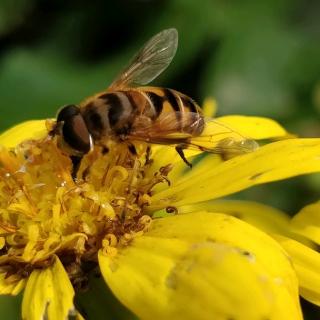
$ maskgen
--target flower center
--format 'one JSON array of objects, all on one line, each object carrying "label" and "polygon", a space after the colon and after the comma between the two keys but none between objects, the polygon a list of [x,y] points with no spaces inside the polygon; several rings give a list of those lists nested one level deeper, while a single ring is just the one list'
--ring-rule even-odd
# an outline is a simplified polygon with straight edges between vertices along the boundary
[{"label": "flower center", "polygon": [[153,188],[156,184],[167,181],[167,175],[171,169],[170,165],[162,168],[158,171],[152,170],[152,161],[150,157],[150,149],[143,145],[136,146],[138,155],[133,155],[125,144],[109,143],[108,148],[96,146],[94,151],[80,159],[75,157],[73,161],[58,148],[53,140],[47,139],[43,141],[24,142],[13,152],[0,148],[0,270],[6,273],[7,281],[14,281],[28,276],[34,268],[44,268],[51,264],[54,256],[58,255],[76,288],[81,288],[86,281],[88,273],[97,267],[97,252],[101,249],[105,254],[115,255],[118,247],[128,245],[132,239],[143,234],[148,228],[151,222],[151,217],[144,214],[144,208],[149,205]]}]

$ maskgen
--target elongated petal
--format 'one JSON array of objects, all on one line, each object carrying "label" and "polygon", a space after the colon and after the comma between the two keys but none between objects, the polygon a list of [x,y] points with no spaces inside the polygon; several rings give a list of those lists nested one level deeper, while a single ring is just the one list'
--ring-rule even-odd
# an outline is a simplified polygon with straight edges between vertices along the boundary
[{"label": "elongated petal", "polygon": [[213,167],[208,166],[210,162],[206,162],[207,168],[199,174],[189,174],[187,179],[182,178],[175,182],[171,187],[161,191],[153,196],[150,211],[152,211],[169,206],[180,206],[213,199],[231,194],[244,189],[260,184],[292,177],[298,175],[320,171],[320,139],[290,139],[269,144],[251,153],[236,157]]},{"label": "elongated petal", "polygon": [[297,214],[293,218],[291,222],[292,229],[296,232],[310,239],[320,245],[320,202],[316,202],[316,203],[309,205],[305,207]]},{"label": "elongated petal", "polygon": [[[295,231],[291,226],[291,220],[289,215],[282,211],[273,207],[252,201],[232,200],[214,200],[198,203],[197,203],[176,208],[178,213],[181,214],[203,210],[207,211],[224,213],[235,217],[250,224],[267,233],[271,236],[278,235],[283,235],[299,241],[305,245],[314,248],[314,243],[307,237],[300,233]],[[162,216],[164,211],[168,215],[167,211],[163,209],[161,211],[155,212],[156,216]]]},{"label": "elongated petal", "polygon": [[298,277],[300,289],[300,293],[303,297],[311,302],[320,306],[320,272],[319,274],[320,266],[320,253],[304,245],[299,242],[289,238],[278,236],[277,239],[282,246],[283,246],[290,256],[293,262]]},{"label": "elongated petal", "polygon": [[40,270],[35,269],[31,274],[27,282],[22,303],[22,319],[27,320],[33,320],[46,319],[50,320],[63,319],[67,319],[69,314],[76,314],[73,304],[74,291],[67,274],[62,264],[57,257],[54,264],[47,268]]},{"label": "elongated petal", "polygon": [[268,233],[277,233],[285,235],[290,233],[289,231],[290,217],[284,212],[273,207],[252,201],[230,200],[215,200],[179,207],[178,210],[179,214],[200,211],[205,210],[203,211],[219,212],[231,215],[248,223]]},{"label": "elongated petal", "polygon": [[263,139],[277,138],[286,136],[288,134],[284,128],[280,124],[273,120],[268,118],[260,117],[254,117],[235,115],[231,115],[229,116],[217,117],[218,121],[227,125],[233,129],[240,133],[246,137],[258,140]]},{"label": "elongated petal", "polygon": [[107,283],[118,298],[141,319],[275,319],[301,319],[295,274],[287,257],[282,248],[272,239],[257,229],[231,216],[204,212],[197,212],[154,220],[148,233],[141,237],[135,238],[131,244],[119,251],[116,257],[105,256],[100,251],[99,258],[100,268]]},{"label": "elongated petal", "polygon": [[24,122],[13,127],[1,134],[0,135],[0,144],[8,148],[11,148],[22,142],[23,140],[32,139],[36,139],[43,138],[47,134],[47,130],[45,124],[45,120],[36,120]]}]

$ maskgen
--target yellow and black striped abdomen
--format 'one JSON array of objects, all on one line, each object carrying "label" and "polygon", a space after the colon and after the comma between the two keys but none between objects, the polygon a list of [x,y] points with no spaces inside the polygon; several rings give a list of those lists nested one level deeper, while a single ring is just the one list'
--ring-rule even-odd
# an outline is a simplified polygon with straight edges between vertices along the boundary
[{"label": "yellow and black striped abdomen", "polygon": [[142,87],[137,89],[148,97],[151,111],[154,115],[154,119],[166,119],[169,117],[176,121],[176,128],[177,132],[181,131],[196,135],[201,134],[204,126],[204,122],[201,110],[197,103],[187,96],[177,91],[171,89],[155,87]]}]

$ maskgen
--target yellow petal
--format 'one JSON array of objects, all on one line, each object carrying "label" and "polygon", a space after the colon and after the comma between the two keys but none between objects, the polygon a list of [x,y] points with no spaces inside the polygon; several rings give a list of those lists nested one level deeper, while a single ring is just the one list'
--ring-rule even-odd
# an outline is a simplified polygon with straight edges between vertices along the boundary
[{"label": "yellow petal", "polygon": [[[199,211],[218,212],[224,213],[235,217],[252,225],[274,237],[274,235],[283,235],[299,241],[304,244],[314,249],[314,243],[304,236],[296,232],[291,227],[291,220],[289,215],[279,209],[266,205],[252,201],[232,200],[213,200],[211,201],[197,203],[176,208],[178,213],[182,214]],[[155,213],[155,216],[163,216],[163,210],[168,215],[164,209]]]},{"label": "yellow petal", "polygon": [[6,274],[4,273],[0,273],[0,295],[16,295],[20,293],[22,291],[25,286],[25,279],[14,281],[10,281],[10,279],[6,279]]},{"label": "yellow petal", "polygon": [[121,302],[142,319],[246,319],[301,319],[296,276],[282,248],[268,236],[255,228],[233,217],[215,213],[197,212],[154,220],[149,232],[141,237],[135,238],[129,246],[120,250],[116,257],[108,257],[99,252],[99,263],[104,279]]},{"label": "yellow petal", "polygon": [[295,240],[280,236],[278,236],[277,239],[278,241],[288,253],[291,258],[298,277],[300,289],[300,294],[307,300],[311,302],[320,306],[320,272],[319,274],[320,266],[320,253],[308,247]]},{"label": "yellow petal", "polygon": [[305,207],[297,214],[293,218],[291,222],[292,229],[296,232],[315,242],[319,245],[320,243],[320,202],[316,202],[316,203],[309,205]]},{"label": "yellow petal", "polygon": [[231,215],[252,225],[268,233],[277,233],[285,235],[290,234],[289,228],[290,222],[290,217],[282,211],[270,206],[255,202],[250,201],[232,200],[213,200],[215,201],[210,201],[198,203],[177,208],[179,214],[200,211],[219,212]]},{"label": "yellow petal", "polygon": [[211,98],[206,98],[203,104],[203,108],[202,106],[203,111],[203,115],[206,117],[214,117],[217,111],[217,103],[215,99]]},{"label": "yellow petal", "polygon": [[67,319],[69,314],[75,314],[73,303],[74,291],[67,274],[62,264],[57,257],[54,264],[47,268],[40,270],[35,269],[31,274],[27,282],[22,303],[22,319],[29,320],[33,320],[46,319],[50,320],[63,319]]},{"label": "yellow petal", "polygon": [[37,139],[44,138],[47,134],[47,130],[45,124],[45,120],[36,120],[24,122],[13,127],[1,134],[0,135],[0,144],[8,148],[12,148],[20,143],[25,140],[32,139]]},{"label": "yellow petal", "polygon": [[273,120],[268,118],[260,117],[254,117],[234,115],[219,117],[215,119],[224,124],[225,124],[246,137],[258,140],[261,139],[266,139],[282,137],[288,135],[286,131],[280,124]]},{"label": "yellow petal", "polygon": [[[268,144],[254,152],[237,157],[224,162],[216,166],[210,166],[210,162],[206,162],[206,166],[199,175],[191,173],[186,177],[173,182],[172,186],[153,195],[151,206],[148,208],[151,212],[169,206],[180,206],[213,199],[228,195],[259,184],[280,180],[298,175],[320,171],[320,139],[291,139]],[[201,166],[201,162],[197,165]]]}]

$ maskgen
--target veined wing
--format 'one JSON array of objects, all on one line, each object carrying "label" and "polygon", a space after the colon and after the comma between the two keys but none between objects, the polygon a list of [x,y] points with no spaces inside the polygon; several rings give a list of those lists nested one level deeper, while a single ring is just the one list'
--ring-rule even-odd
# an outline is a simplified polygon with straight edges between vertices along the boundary
[{"label": "veined wing", "polygon": [[178,33],[175,28],[171,28],[162,31],[151,38],[140,50],[133,58],[131,62],[111,84],[110,89],[114,90],[129,87],[133,87],[148,84],[167,68],[175,55],[178,44]]},{"label": "veined wing", "polygon": [[160,116],[156,121],[147,121],[143,117],[140,119],[138,118],[134,124],[131,132],[129,138],[133,140],[138,140],[158,144],[164,144],[176,146],[179,145],[186,149],[190,149],[209,152],[211,153],[236,155],[251,152],[258,148],[258,144],[255,140],[245,137],[236,131],[222,123],[212,118],[204,119],[201,114],[189,112],[171,112]]}]

